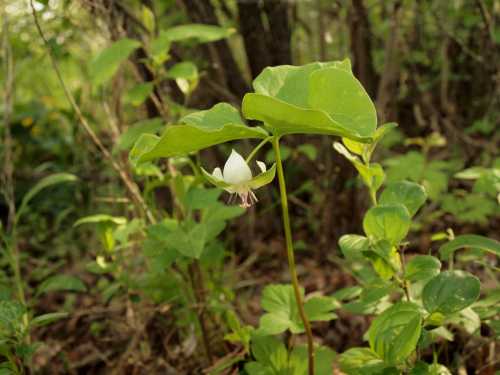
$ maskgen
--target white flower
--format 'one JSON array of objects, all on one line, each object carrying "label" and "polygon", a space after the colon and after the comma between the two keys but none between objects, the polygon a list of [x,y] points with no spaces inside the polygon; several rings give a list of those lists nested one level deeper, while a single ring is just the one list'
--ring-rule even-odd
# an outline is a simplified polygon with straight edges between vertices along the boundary
[{"label": "white flower", "polygon": [[206,178],[215,185],[224,189],[230,193],[238,195],[241,200],[241,207],[249,207],[254,203],[258,201],[253,191],[258,188],[271,182],[274,178],[276,166],[274,164],[268,171],[264,162],[258,161],[256,163],[262,173],[254,177],[248,165],[243,157],[233,149],[224,166],[223,171],[219,167],[215,168],[211,175],[202,169]]}]

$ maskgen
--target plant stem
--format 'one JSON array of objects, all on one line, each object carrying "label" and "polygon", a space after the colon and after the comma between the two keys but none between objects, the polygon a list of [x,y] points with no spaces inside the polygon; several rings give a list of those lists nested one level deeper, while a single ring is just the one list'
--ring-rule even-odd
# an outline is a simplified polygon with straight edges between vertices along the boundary
[{"label": "plant stem", "polygon": [[268,137],[263,140],[256,146],[245,160],[247,164],[249,163],[260,149],[261,148],[268,142],[272,139],[272,137]]},{"label": "plant stem", "polygon": [[277,136],[272,139],[272,141],[277,167],[278,178],[279,184],[282,210],[283,222],[286,244],[288,262],[291,279],[294,291],[299,314],[305,329],[307,337],[308,355],[308,375],[314,375],[314,347],[312,331],[309,321],[305,313],[303,301],[296,269],[291,229],[285,180],[279,146],[279,137]]}]

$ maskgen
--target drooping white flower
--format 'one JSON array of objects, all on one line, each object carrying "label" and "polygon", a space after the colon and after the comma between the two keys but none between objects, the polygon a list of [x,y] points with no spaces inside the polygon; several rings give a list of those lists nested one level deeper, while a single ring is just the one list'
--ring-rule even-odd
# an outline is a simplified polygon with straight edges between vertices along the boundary
[{"label": "drooping white flower", "polygon": [[233,149],[222,170],[219,167],[215,168],[211,174],[202,169],[205,176],[211,183],[228,191],[229,193],[238,195],[241,200],[241,207],[249,207],[254,203],[258,201],[253,191],[269,183],[274,179],[276,166],[274,164],[268,171],[264,162],[259,161],[255,162],[261,171],[261,173],[254,177],[250,168],[244,158]]}]

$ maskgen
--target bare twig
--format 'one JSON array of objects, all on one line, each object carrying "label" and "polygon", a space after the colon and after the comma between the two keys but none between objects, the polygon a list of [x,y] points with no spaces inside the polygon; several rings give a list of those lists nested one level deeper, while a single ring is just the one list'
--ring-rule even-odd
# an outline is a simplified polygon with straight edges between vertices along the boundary
[{"label": "bare twig", "polygon": [[111,165],[113,169],[117,172],[136,205],[146,216],[151,223],[155,223],[156,220],[153,214],[148,207],[140,193],[138,186],[133,182],[124,168],[114,159],[109,151],[104,145],[90,126],[86,119],[83,115],[72,94],[67,87],[64,81],[50,45],[44,34],[39,22],[38,15],[33,3],[33,0],[30,0],[30,3],[36,28],[46,47],[54,70],[63,89],[66,97],[74,111],[78,119],[80,124],[104,157]]}]

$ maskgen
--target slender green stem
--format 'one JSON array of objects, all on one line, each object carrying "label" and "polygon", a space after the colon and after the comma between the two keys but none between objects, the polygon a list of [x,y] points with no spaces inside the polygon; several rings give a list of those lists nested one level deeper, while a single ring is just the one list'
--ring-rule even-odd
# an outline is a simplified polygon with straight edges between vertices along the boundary
[{"label": "slender green stem", "polygon": [[274,137],[272,141],[277,167],[278,178],[280,190],[281,204],[282,208],[283,224],[285,236],[289,270],[294,291],[299,314],[304,326],[307,335],[308,357],[308,375],[314,375],[314,346],[311,326],[304,310],[304,305],[296,269],[291,229],[285,180],[279,146],[279,137]]},{"label": "slender green stem", "polygon": [[267,137],[258,144],[252,151],[246,159],[246,163],[248,164],[253,158],[260,149],[261,148],[268,142],[273,138],[271,137]]}]

